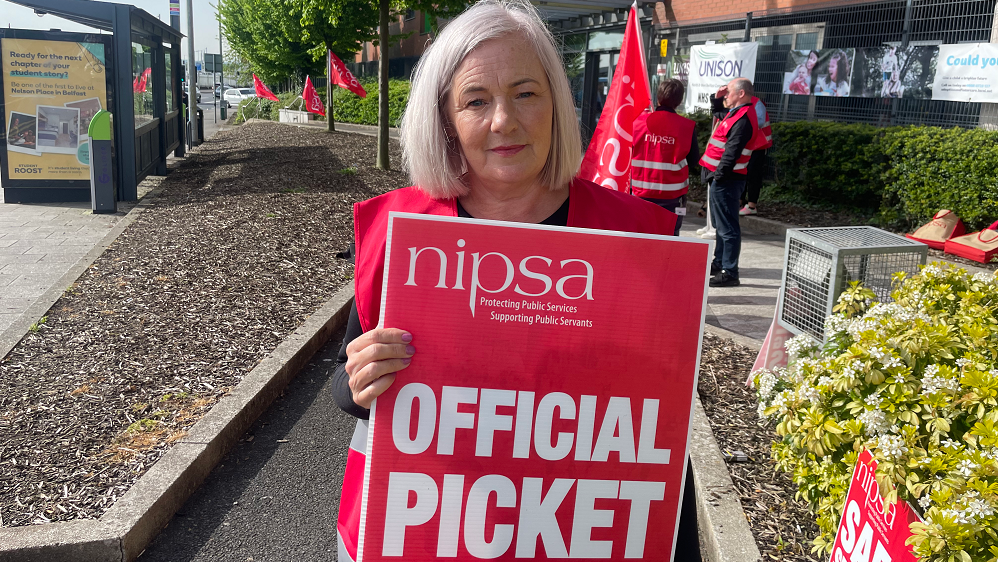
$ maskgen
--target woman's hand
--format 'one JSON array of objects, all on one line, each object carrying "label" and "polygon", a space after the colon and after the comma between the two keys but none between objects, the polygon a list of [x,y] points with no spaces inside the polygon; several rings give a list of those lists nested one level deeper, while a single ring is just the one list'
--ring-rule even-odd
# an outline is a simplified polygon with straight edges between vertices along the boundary
[{"label": "woman's hand", "polygon": [[395,373],[407,367],[415,350],[411,343],[412,335],[406,331],[394,328],[380,329],[376,328],[361,335],[348,344],[346,350],[348,359],[344,367],[349,376],[349,383],[354,403],[369,410],[374,399],[385,391],[395,381]]}]

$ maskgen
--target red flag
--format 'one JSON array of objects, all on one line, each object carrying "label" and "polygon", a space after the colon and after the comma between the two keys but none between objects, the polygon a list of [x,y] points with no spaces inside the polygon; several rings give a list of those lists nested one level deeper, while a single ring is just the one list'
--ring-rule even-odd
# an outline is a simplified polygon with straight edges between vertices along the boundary
[{"label": "red flag", "polygon": [[357,79],[352,74],[342,61],[331,51],[328,52],[329,62],[328,74],[331,84],[336,84],[354,93],[360,97],[365,98],[367,94],[366,90],[362,87]]},{"label": "red flag", "polygon": [[279,101],[278,97],[253,73],[253,78],[256,97],[268,99],[275,101]]},{"label": "red flag", "polygon": [[618,191],[629,192],[629,185],[633,122],[638,115],[650,105],[650,98],[646,66],[642,50],[640,30],[637,23],[636,9],[632,6],[628,19],[619,59],[601,116],[581,166],[579,177]]},{"label": "red flag", "polygon": [[310,112],[325,116],[325,110],[324,105],[312,84],[309,77],[307,77],[302,96],[304,100],[306,110]]}]

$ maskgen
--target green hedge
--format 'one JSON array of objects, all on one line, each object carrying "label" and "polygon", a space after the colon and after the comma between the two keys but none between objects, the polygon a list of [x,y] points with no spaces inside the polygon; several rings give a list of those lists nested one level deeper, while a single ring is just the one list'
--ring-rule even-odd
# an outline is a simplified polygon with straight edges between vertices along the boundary
[{"label": "green hedge", "polygon": [[776,186],[781,192],[797,194],[801,201],[871,209],[879,208],[884,188],[881,177],[886,170],[886,158],[880,147],[880,140],[887,130],[870,125],[854,125],[826,122],[787,122],[772,124],[776,148],[770,152],[776,166]]},{"label": "green hedge", "polygon": [[883,175],[885,182],[882,216],[885,221],[910,226],[926,222],[940,209],[950,209],[960,217],[970,229],[976,230],[987,226],[998,219],[998,131],[950,129],[931,127],[906,127],[893,130],[884,137],[878,147],[891,164]]},{"label": "green hedge", "polygon": [[[376,81],[361,83],[367,92],[367,97],[362,98],[347,90],[337,87],[334,93],[334,107],[335,121],[372,125],[377,125],[379,92]],[[241,103],[244,110],[248,103],[252,106],[236,118],[236,124],[243,122],[243,117],[267,119],[275,121],[279,120],[279,110],[291,104],[298,96],[297,92],[278,93],[279,102],[268,100],[259,100],[259,110],[256,106],[257,100],[248,100]],[[389,80],[389,113],[391,125],[396,127],[407,102],[409,91],[409,81],[401,80]],[[326,102],[326,88],[315,89],[322,100]],[[316,115],[316,120],[325,121],[324,117]],[[295,107],[300,107],[301,102],[297,102]]]},{"label": "green hedge", "polygon": [[769,152],[776,165],[776,191],[801,202],[872,210],[879,209],[881,223],[899,229],[908,229],[926,222],[940,209],[951,209],[972,229],[983,228],[998,218],[998,132],[918,126],[881,128],[870,125],[821,122],[789,122],[773,124],[775,147]]}]

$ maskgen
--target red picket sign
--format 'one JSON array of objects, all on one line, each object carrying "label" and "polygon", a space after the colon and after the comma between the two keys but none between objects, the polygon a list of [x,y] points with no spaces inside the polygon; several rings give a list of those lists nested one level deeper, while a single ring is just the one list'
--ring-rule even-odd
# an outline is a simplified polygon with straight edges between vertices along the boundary
[{"label": "red picket sign", "polygon": [[361,86],[359,82],[349,70],[338,56],[331,51],[328,51],[328,63],[329,61],[328,75],[332,84],[335,84],[350,91],[363,98],[366,98],[367,93],[365,89]]},{"label": "red picket sign", "polygon": [[307,76],[302,96],[306,110],[310,112],[325,116],[325,107],[310,80],[310,77]]},{"label": "red picket sign", "polygon": [[[683,488],[706,302],[710,243],[671,237],[392,212],[389,223],[380,325],[408,329],[418,352],[371,408],[362,499],[359,511],[359,541],[345,555],[358,562],[447,558],[455,561],[573,558],[672,560]],[[349,462],[365,462],[357,453]]]},{"label": "red picket sign", "polygon": [[907,502],[899,500],[884,510],[883,501],[875,475],[877,464],[869,451],[864,449],[860,454],[853,475],[831,556],[831,562],[917,562],[917,558],[904,542],[911,536],[910,523],[923,521]]}]

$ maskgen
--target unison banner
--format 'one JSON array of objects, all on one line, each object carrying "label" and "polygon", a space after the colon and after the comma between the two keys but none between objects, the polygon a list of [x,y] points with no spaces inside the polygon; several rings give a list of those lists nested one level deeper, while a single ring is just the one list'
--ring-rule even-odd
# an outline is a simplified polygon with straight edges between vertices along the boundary
[{"label": "unison banner", "polygon": [[753,42],[692,46],[689,66],[686,99],[686,111],[691,113],[698,109],[711,109],[709,96],[735,78],[744,77],[754,82],[758,48],[758,43]]},{"label": "unison banner", "polygon": [[938,46],[938,58],[935,68],[935,80],[932,86],[932,99],[971,102],[981,102],[998,103],[998,44],[982,43],[968,44],[944,45]]},{"label": "unison banner", "polygon": [[417,352],[410,365],[371,407],[357,561],[453,559],[457,560],[574,558],[672,560],[686,465],[690,418],[696,384],[705,305],[710,245],[704,242],[649,235],[394,213],[389,221],[381,325],[410,330]]}]

